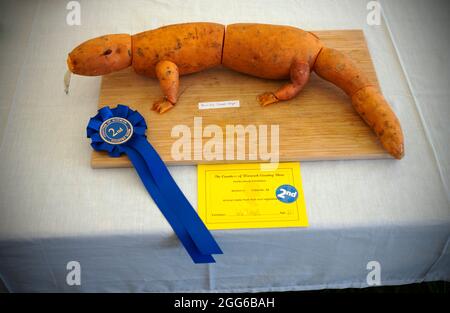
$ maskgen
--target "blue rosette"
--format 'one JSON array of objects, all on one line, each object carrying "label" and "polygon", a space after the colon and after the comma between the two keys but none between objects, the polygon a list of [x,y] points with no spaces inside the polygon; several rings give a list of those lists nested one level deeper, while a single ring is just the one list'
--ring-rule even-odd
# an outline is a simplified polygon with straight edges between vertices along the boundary
[{"label": "blue rosette", "polygon": [[119,104],[116,108],[104,107],[98,110],[98,114],[90,119],[87,128],[87,137],[91,139],[91,147],[97,151],[106,151],[110,157],[118,157],[123,154],[127,155],[134,166],[145,187],[171,226],[181,242],[195,263],[211,263],[216,262],[211,254],[222,254],[220,247],[175,182],[157,152],[147,140],[146,135],[147,126],[144,117],[137,111],[133,110],[127,106]]}]

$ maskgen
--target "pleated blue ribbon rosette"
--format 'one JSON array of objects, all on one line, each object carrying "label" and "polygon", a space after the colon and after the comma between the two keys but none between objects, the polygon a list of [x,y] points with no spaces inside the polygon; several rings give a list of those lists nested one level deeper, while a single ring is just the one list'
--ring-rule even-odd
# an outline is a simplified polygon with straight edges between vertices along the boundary
[{"label": "pleated blue ribbon rosette", "polygon": [[175,182],[158,154],[146,138],[147,125],[142,115],[127,106],[119,104],[116,108],[112,109],[106,106],[98,110],[98,114],[91,118],[87,127],[87,137],[91,139],[91,146],[98,151],[107,151],[111,157],[117,157],[125,153],[130,159],[147,190],[171,226],[181,242],[195,263],[211,263],[216,262],[211,254],[222,254],[220,247]]}]

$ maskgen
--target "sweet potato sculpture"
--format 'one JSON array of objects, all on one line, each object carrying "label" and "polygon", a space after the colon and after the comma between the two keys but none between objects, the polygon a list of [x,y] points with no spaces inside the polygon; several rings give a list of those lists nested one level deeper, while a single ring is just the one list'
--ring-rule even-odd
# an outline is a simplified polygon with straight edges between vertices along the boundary
[{"label": "sweet potato sculpture", "polygon": [[348,57],[336,50],[324,47],[318,37],[311,33],[293,27],[262,24],[234,24],[226,26],[213,23],[187,23],[167,26],[133,35],[122,34],[108,35],[86,41],[70,52],[67,61],[69,69],[72,73],[91,76],[106,74],[123,69],[131,65],[137,73],[158,79],[164,96],[153,104],[153,109],[161,114],[172,108],[177,101],[179,92],[179,76],[201,71],[221,64],[233,70],[266,79],[290,79],[290,82],[275,91],[270,91],[258,96],[258,101],[264,106],[295,97],[307,83],[312,69],[320,76],[341,88],[351,99],[355,109],[379,138],[384,148],[397,159],[401,159],[404,154],[403,136],[399,120],[376,86],[371,85],[365,76]]}]

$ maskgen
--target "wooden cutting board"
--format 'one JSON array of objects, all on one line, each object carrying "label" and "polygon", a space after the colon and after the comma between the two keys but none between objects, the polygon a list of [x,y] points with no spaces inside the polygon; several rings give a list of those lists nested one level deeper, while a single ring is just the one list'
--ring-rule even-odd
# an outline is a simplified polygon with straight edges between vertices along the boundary
[{"label": "wooden cutting board", "polygon": [[[279,161],[389,158],[373,133],[354,110],[348,97],[338,88],[313,73],[308,84],[296,98],[288,101],[271,105],[263,108],[257,103],[256,96],[266,91],[273,91],[286,82],[261,79],[231,71],[223,67],[219,67],[202,72],[181,77],[180,88],[181,96],[175,108],[161,115],[151,110],[153,102],[162,97],[158,81],[135,74],[131,68],[104,76],[102,80],[99,102],[99,108],[107,105],[125,104],[137,110],[145,117],[148,127],[147,135],[149,140],[167,164],[229,163],[234,162],[249,162],[249,146],[256,142],[250,142],[247,135],[245,160],[237,160],[234,152],[234,160],[217,160],[207,161],[201,153],[194,154],[194,117],[201,117],[203,128],[214,123],[222,129],[224,138],[223,158],[226,159],[226,125],[255,125],[258,131],[260,125],[268,125],[268,138],[261,139],[267,139],[269,151],[276,151],[270,145],[270,125],[279,125]],[[368,76],[373,83],[378,84],[375,72],[362,30],[339,30],[337,31],[315,31],[325,44],[348,54]],[[185,125],[190,128],[192,142],[190,159],[174,160],[171,153],[172,145],[179,137],[171,137],[172,129],[178,125]],[[132,164],[125,155],[116,159],[108,157],[106,153],[93,151],[91,162],[93,168],[128,167]],[[198,110],[198,102],[221,101],[240,100],[240,108],[231,108]],[[201,138],[203,145],[211,138]],[[235,140],[234,149],[238,146]]]}]

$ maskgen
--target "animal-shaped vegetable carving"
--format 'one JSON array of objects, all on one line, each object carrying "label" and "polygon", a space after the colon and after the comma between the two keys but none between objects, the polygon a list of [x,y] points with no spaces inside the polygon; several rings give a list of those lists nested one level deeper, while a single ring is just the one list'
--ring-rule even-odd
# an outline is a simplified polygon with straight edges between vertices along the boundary
[{"label": "animal-shaped vegetable carving", "polygon": [[307,83],[312,69],[324,79],[336,85],[348,94],[356,111],[373,130],[386,150],[398,160],[404,156],[403,133],[398,119],[376,86],[370,84],[366,77],[347,56],[336,50],[323,46],[318,37],[311,33],[293,27],[262,24],[234,24],[226,26],[213,23],[188,23],[167,26],[133,35],[123,34],[106,35],[86,41],[70,52],[67,61],[69,70],[75,74],[93,76],[106,74],[132,66],[136,73],[151,77],[156,77],[159,81],[164,97],[153,104],[153,109],[160,113],[164,113],[176,104],[179,93],[179,76],[201,71],[221,64],[233,70],[266,79],[290,79],[290,82],[276,90],[258,96],[258,101],[264,106],[295,97]]}]

